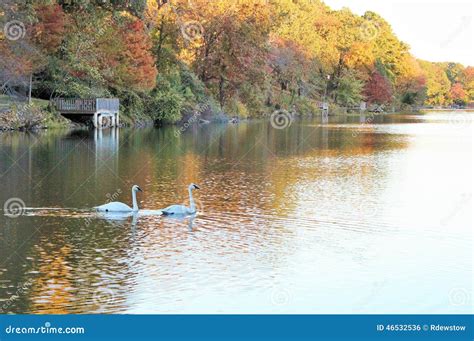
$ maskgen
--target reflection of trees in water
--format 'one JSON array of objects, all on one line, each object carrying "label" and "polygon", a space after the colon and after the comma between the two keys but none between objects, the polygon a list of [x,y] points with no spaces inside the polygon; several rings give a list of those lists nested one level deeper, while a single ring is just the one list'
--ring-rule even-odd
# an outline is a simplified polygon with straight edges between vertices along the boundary
[{"label": "reflection of trees in water", "polygon": [[[184,201],[188,198],[184,187],[189,183],[206,181],[204,189],[197,194],[203,202],[208,202],[207,209],[238,211],[243,208],[251,211],[257,209],[275,209],[275,204],[286,211],[290,211],[294,201],[291,194],[292,185],[303,180],[307,181],[321,177],[354,176],[353,172],[338,172],[324,164],[322,168],[317,166],[310,172],[301,165],[300,158],[312,158],[317,162],[332,163],[331,159],[346,156],[354,157],[373,154],[375,150],[379,151],[405,147],[401,141],[395,142],[381,135],[374,134],[368,130],[354,138],[350,129],[335,129],[330,126],[297,122],[284,130],[274,129],[268,122],[258,121],[237,125],[211,125],[203,127],[193,127],[184,132],[177,138],[172,127],[160,129],[145,129],[136,134],[131,130],[124,130],[123,134],[125,142],[120,152],[126,162],[121,166],[127,168],[121,173],[134,174],[150,189],[146,195],[151,209],[158,203],[165,204]],[[361,163],[358,171],[367,178],[375,165]],[[345,117],[346,121],[359,119]]]},{"label": "reflection of trees in water", "polygon": [[[66,314],[72,312],[69,310],[72,306],[74,295],[71,291],[73,288],[70,278],[70,274],[71,268],[68,264],[67,259],[70,255],[71,250],[68,244],[56,243],[54,246],[46,244],[36,246],[37,261],[38,267],[35,272],[39,273],[35,278],[30,297],[32,302],[31,303],[30,311],[37,313],[47,312],[54,314]],[[46,246],[49,250],[44,250]]]},{"label": "reflection of trees in water", "polygon": [[[131,245],[133,241],[133,233],[130,228],[130,223],[118,228],[113,224],[96,218],[92,225],[86,228],[84,219],[51,218],[32,221],[30,216],[20,220],[22,228],[17,227],[17,231],[28,229],[28,233],[23,233],[14,240],[10,240],[12,250],[16,252],[15,256],[1,266],[4,270],[0,278],[5,279],[9,285],[16,287],[29,280],[31,284],[23,295],[13,302],[9,311],[20,313],[80,313],[96,311],[109,311],[122,307],[124,293],[130,279],[127,275],[131,270],[129,262],[132,257]],[[110,302],[102,302],[100,296],[111,287],[116,294]],[[38,232],[33,234],[35,224],[43,226]],[[9,293],[0,291],[0,297],[5,297]]]},{"label": "reflection of trees in water", "polygon": [[[0,135],[0,148],[11,156],[25,172],[19,170],[8,172],[0,185],[2,199],[16,195],[32,206],[60,206],[89,207],[105,202],[107,193],[114,193],[119,187],[123,193],[118,200],[130,202],[130,186],[136,182],[146,190],[141,199],[145,208],[154,209],[187,200],[186,186],[193,181],[203,186],[195,195],[206,206],[203,219],[196,219],[192,233],[199,232],[204,223],[209,230],[220,224],[229,226],[223,238],[222,249],[228,237],[229,252],[241,252],[243,257],[258,254],[250,262],[250,267],[270,262],[276,266],[283,263],[293,249],[294,221],[291,216],[300,200],[295,186],[309,186],[327,181],[344,184],[350,179],[359,180],[350,184],[350,190],[360,193],[377,191],[371,178],[381,179],[387,166],[383,158],[372,159],[371,154],[407,147],[402,139],[392,139],[383,134],[373,134],[373,127],[367,127],[354,138],[351,129],[341,129],[330,124],[296,121],[288,129],[275,130],[268,122],[258,121],[235,125],[208,125],[204,127],[191,127],[177,138],[174,127],[159,129],[120,129],[120,139],[103,130],[101,137],[91,130],[55,131],[41,133],[37,136],[22,134]],[[27,271],[38,271],[38,278],[32,288],[32,295],[15,305],[18,311],[28,310],[25,304],[36,304],[35,309],[48,310],[45,302],[49,302],[59,312],[69,304],[77,311],[95,310],[89,303],[93,288],[102,283],[130,283],[124,278],[130,267],[119,260],[131,259],[130,248],[133,242],[127,228],[113,228],[106,222],[94,221],[86,229],[82,220],[63,222],[64,218],[55,219],[54,226],[65,225],[64,237],[42,232],[30,239],[34,224],[45,223],[26,216],[15,222],[10,222],[9,240],[15,247],[2,249],[0,256],[26,242],[19,252],[22,257],[39,257],[37,262],[27,261],[28,267],[18,266],[18,259],[12,258],[1,276],[16,285],[33,276]],[[177,253],[183,252],[180,247],[184,237],[181,223],[177,229],[165,229],[149,241],[176,248]],[[47,290],[48,276],[63,277],[67,280],[56,280],[47,301],[34,301]],[[137,229],[153,235],[155,228],[167,222],[155,223],[149,227],[139,221]],[[3,174],[14,162],[3,157],[0,169]],[[234,243],[232,238],[241,234],[245,240],[241,243]],[[70,293],[84,292],[73,302]],[[267,240],[272,240],[272,248],[265,245]],[[103,259],[99,263],[90,261],[99,257]],[[245,229],[254,229],[254,233],[249,235]],[[65,287],[73,289],[63,293]],[[215,215],[216,221],[208,220]]]}]

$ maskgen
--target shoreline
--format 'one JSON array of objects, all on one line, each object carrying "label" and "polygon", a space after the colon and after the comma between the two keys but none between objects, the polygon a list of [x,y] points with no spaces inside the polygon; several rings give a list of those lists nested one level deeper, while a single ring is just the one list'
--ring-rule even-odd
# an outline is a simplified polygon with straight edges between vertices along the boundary
[{"label": "shoreline", "polygon": [[[200,126],[212,124],[229,124],[236,125],[242,122],[248,122],[264,120],[270,121],[270,115],[265,115],[261,117],[251,117],[235,119],[227,117],[224,120],[221,116],[208,120],[203,119],[191,121],[189,120],[182,120],[176,123],[172,123],[156,124],[151,121],[140,121],[130,124],[121,124],[118,128],[138,129],[153,128],[159,129],[163,127],[173,127],[181,128],[184,126]],[[0,133],[13,132],[33,132],[56,129],[95,129],[89,125],[77,123],[70,121],[56,122],[49,118],[42,124],[27,128],[23,127],[0,126]],[[329,116],[329,118],[348,117],[359,117],[363,115],[370,116],[386,116],[399,115],[403,116],[416,115],[424,115],[428,113],[434,113],[439,112],[446,113],[451,112],[455,113],[470,112],[474,113],[474,109],[422,109],[424,110],[412,111],[389,112],[379,113],[375,112],[353,113],[337,113]],[[296,120],[314,119],[322,114],[315,114],[313,115],[297,116]],[[107,126],[100,129],[109,129]]]}]

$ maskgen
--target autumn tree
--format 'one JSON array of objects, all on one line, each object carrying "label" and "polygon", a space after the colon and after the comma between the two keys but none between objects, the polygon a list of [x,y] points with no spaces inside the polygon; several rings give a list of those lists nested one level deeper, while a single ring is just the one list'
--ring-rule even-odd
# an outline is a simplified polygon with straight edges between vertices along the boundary
[{"label": "autumn tree", "polygon": [[384,76],[377,70],[374,70],[365,86],[364,90],[364,94],[368,103],[373,104],[386,104],[392,101],[392,88],[389,80]]},{"label": "autumn tree", "polygon": [[337,102],[344,106],[352,106],[357,105],[361,102],[363,98],[364,86],[364,82],[359,79],[358,78],[353,70],[345,70],[341,76],[339,81],[339,85],[337,89],[335,99],[336,97]]},{"label": "autumn tree", "polygon": [[151,42],[144,29],[144,25],[142,21],[138,19],[132,19],[123,26],[120,31],[122,37],[123,47],[119,53],[117,58],[119,63],[116,76],[120,77],[123,86],[139,91],[153,89],[156,83],[156,78],[157,72],[153,55],[151,52]]},{"label": "autumn tree", "polygon": [[194,46],[188,43],[188,48],[194,51],[195,58],[192,64],[200,79],[214,92],[222,108],[229,97],[239,95],[239,90],[246,82],[258,87],[263,81],[266,56],[266,45],[268,37],[270,19],[268,10],[261,1],[251,0],[247,2],[230,3],[223,1],[217,1],[210,5],[209,1],[203,1],[190,9],[193,20],[198,21],[203,29],[202,35]]},{"label": "autumn tree", "polygon": [[469,102],[474,102],[474,67],[472,66],[467,66],[463,72],[462,79],[463,85],[464,83],[464,88],[467,94]]},{"label": "autumn tree", "polygon": [[389,24],[381,17],[377,14],[369,11],[364,14],[363,17],[367,26],[366,27],[363,35],[370,37],[373,45],[373,52],[375,59],[380,61],[386,69],[388,79],[395,80],[401,74],[405,56],[409,53],[409,47],[397,38]]},{"label": "autumn tree", "polygon": [[[45,68],[47,56],[44,54],[35,38],[34,31],[35,26],[28,24],[29,14],[29,7],[27,3],[6,1],[0,4],[0,25],[3,29],[0,34],[0,92],[8,92],[17,96],[21,90],[26,90],[28,99],[31,103],[31,98],[33,83],[33,75]],[[12,21],[8,21],[9,16],[18,18]]]},{"label": "autumn tree", "polygon": [[387,103],[406,108],[422,105],[444,105],[474,101],[474,69],[457,63],[434,63],[417,60],[410,53],[409,46],[400,40],[386,21],[376,13],[369,11],[360,16],[347,9],[333,10],[320,0],[191,0],[116,0],[112,1],[92,0],[49,0],[27,1],[3,0],[0,4],[0,22],[4,24],[13,17],[24,23],[26,32],[19,40],[6,39],[4,30],[0,31],[0,86],[18,89],[25,86],[29,79],[35,79],[34,94],[46,98],[53,96],[88,97],[99,96],[118,96],[129,113],[142,112],[154,119],[166,122],[178,121],[203,103],[230,113],[259,114],[277,106],[310,112],[318,110],[317,103],[324,97],[338,105],[345,106],[355,105],[365,96],[370,103]]},{"label": "autumn tree", "polygon": [[32,27],[32,31],[33,38],[41,48],[45,50],[46,53],[51,53],[55,52],[64,38],[68,18],[60,5],[56,3],[50,4],[42,4],[35,6],[36,22]]},{"label": "autumn tree", "polygon": [[429,105],[445,105],[450,103],[449,93],[451,86],[450,82],[445,72],[442,67],[438,64],[424,61],[420,61],[420,65],[422,68],[426,76],[426,93],[427,97],[426,102]]},{"label": "autumn tree", "polygon": [[426,96],[426,77],[418,61],[413,56],[406,54],[402,59],[399,68],[399,74],[394,83],[396,95],[400,105],[417,106],[422,105]]},{"label": "autumn tree", "polygon": [[449,93],[450,97],[453,101],[455,103],[459,105],[463,105],[467,102],[468,98],[467,94],[463,87],[464,86],[460,83],[455,83],[451,88]]},{"label": "autumn tree", "polygon": [[454,84],[462,81],[464,70],[465,69],[463,65],[459,63],[455,63],[449,62],[451,63],[440,63],[440,65],[445,71],[448,78],[452,85],[453,84]]},{"label": "autumn tree", "polygon": [[300,93],[302,83],[306,82],[306,77],[309,65],[309,59],[298,45],[293,41],[285,40],[274,36],[270,41],[270,49],[268,57],[268,64],[271,72],[279,85],[281,90]]}]

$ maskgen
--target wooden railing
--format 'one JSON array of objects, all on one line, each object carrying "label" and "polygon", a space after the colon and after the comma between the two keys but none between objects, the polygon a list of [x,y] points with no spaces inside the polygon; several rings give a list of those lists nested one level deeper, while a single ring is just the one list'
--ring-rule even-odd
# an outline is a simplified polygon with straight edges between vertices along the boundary
[{"label": "wooden railing", "polygon": [[113,98],[107,98],[85,99],[77,99],[57,98],[53,100],[55,108],[61,113],[93,114],[101,110],[114,112],[118,112],[120,104],[119,99]]},{"label": "wooden railing", "polygon": [[96,107],[98,111],[103,110],[105,110],[113,112],[118,112],[119,110],[120,102],[119,104],[119,99],[115,98],[97,98],[96,101]]},{"label": "wooden railing", "polygon": [[57,98],[53,100],[53,101],[57,110],[62,113],[88,113],[92,114],[96,112],[96,99],[73,99]]}]

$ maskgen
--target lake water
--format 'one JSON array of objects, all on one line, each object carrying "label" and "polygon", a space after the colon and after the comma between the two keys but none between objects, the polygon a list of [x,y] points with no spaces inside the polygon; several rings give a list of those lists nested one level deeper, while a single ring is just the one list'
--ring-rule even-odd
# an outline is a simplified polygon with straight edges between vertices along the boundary
[{"label": "lake water", "polygon": [[[13,206],[23,201],[28,209],[12,212],[22,214],[12,217],[0,215],[0,311],[7,313],[393,313],[473,313],[472,160],[472,114],[435,113],[423,116],[338,117],[326,122],[316,119],[293,122],[287,129],[276,129],[268,122],[252,122],[235,125],[211,125],[187,128],[142,129],[55,131],[0,133],[0,204]],[[111,220],[98,216],[87,210],[111,199],[131,203],[130,188],[137,183],[145,192],[139,194],[140,207],[151,210],[187,201],[187,187],[192,181],[202,186],[195,194],[200,213],[193,219],[176,220],[152,215]]]}]

